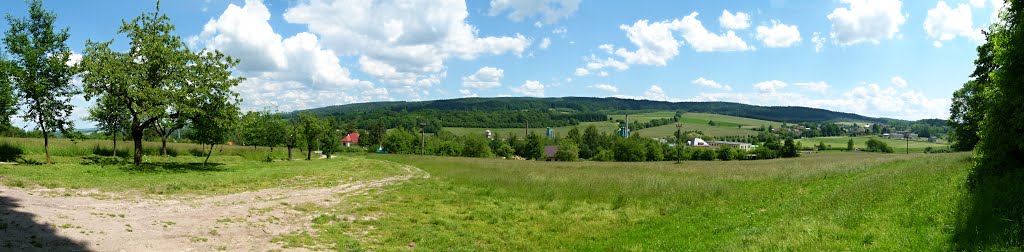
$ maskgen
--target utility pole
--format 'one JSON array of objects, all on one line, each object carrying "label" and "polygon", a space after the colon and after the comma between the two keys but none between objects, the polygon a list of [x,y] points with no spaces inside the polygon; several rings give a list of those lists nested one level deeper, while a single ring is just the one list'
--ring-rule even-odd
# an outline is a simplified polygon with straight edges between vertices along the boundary
[{"label": "utility pole", "polygon": [[420,155],[424,155],[425,153],[425,134],[424,134],[426,123],[424,122],[420,122],[419,124],[421,127],[421,148]]},{"label": "utility pole", "polygon": [[676,136],[676,144],[677,160],[677,164],[681,163],[682,146],[681,145],[682,140],[681,137],[681,130],[682,124],[678,123],[676,125],[677,129]]},{"label": "utility pole", "polygon": [[910,133],[909,132],[905,135],[906,141],[906,153],[909,154],[909,142],[910,138],[909,135]]}]

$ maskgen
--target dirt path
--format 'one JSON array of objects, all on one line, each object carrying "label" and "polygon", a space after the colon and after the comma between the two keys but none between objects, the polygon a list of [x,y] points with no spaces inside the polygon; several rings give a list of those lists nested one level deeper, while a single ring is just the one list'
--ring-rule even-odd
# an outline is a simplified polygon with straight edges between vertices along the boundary
[{"label": "dirt path", "polygon": [[52,251],[78,250],[101,251],[208,251],[217,250],[240,251],[264,251],[281,249],[280,245],[269,242],[276,236],[296,231],[311,230],[310,223],[317,214],[296,210],[297,206],[309,206],[313,204],[323,207],[334,205],[353,195],[420,176],[430,176],[414,167],[404,166],[408,174],[377,180],[355,182],[328,188],[299,189],[275,188],[220,196],[165,199],[151,199],[140,197],[129,199],[100,199],[82,196],[59,196],[50,189],[28,189],[0,186],[0,250],[29,250]]}]

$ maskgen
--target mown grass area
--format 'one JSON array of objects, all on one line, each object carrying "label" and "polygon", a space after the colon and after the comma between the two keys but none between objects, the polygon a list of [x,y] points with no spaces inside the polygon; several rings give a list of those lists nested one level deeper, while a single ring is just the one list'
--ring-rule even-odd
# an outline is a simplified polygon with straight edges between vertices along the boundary
[{"label": "mown grass area", "polygon": [[[471,134],[478,134],[483,135],[486,130],[491,130],[492,132],[500,137],[505,137],[512,133],[516,134],[518,137],[522,138],[526,131],[524,128],[475,128],[453,127],[445,127],[444,130],[460,136]],[[574,127],[577,127],[582,134],[587,127],[593,125],[597,128],[599,132],[606,132],[610,134],[615,134],[618,129],[618,125],[613,122],[582,122],[576,126],[571,126],[557,127],[553,128],[557,134],[564,136]],[[541,125],[531,125],[530,132],[533,134],[546,135],[546,130],[548,128]]]},{"label": "mown grass area", "polygon": [[859,137],[820,137],[796,139],[796,142],[807,148],[823,143],[827,146],[831,146],[832,149],[845,149],[849,140],[854,139],[854,148],[863,149],[867,149],[866,141],[873,138],[887,144],[892,147],[895,153],[906,153],[909,145],[909,151],[912,153],[920,153],[924,152],[926,148],[931,147],[936,150],[943,149],[948,149],[949,145],[941,143],[933,143],[922,140],[910,140],[912,141],[890,139],[879,137],[857,136]]},{"label": "mown grass area", "polygon": [[[758,135],[757,131],[744,128],[716,126],[711,126],[706,124],[694,123],[688,123],[684,122],[682,125],[682,131],[699,131],[708,136],[747,136]],[[660,126],[633,131],[634,133],[638,133],[643,137],[653,137],[662,138],[671,136],[676,132],[677,128],[674,123]]]},{"label": "mown grass area", "polygon": [[[341,156],[331,159],[264,162],[260,160],[266,156],[269,150],[249,147],[227,146],[223,149],[215,148],[209,164],[203,165],[205,151],[198,156],[191,155],[191,148],[200,146],[188,144],[175,144],[176,156],[162,157],[156,154],[144,156],[144,164],[138,167],[128,164],[89,164],[84,157],[93,154],[92,149],[104,142],[109,145],[110,141],[84,141],[74,144],[63,138],[51,143],[54,165],[0,165],[0,184],[23,187],[38,185],[50,188],[85,189],[96,189],[107,192],[125,192],[147,194],[222,194],[278,187],[332,186],[350,181],[377,179],[406,173],[398,164],[367,159],[360,156]],[[34,144],[36,139],[2,139],[10,145],[24,148],[23,158],[39,161],[44,161],[40,139],[38,148],[31,145],[19,145],[26,143]],[[287,155],[281,150],[275,149],[276,155]],[[306,156],[296,151],[296,158]],[[160,144],[149,142],[146,147]]]},{"label": "mown grass area", "polygon": [[[748,129],[771,126],[778,128],[781,126],[781,122],[777,122],[748,118],[706,113],[684,113],[680,121],[681,123],[700,124],[707,125],[710,121],[714,121],[720,127],[735,128],[738,126]],[[642,113],[629,115],[630,122],[636,121],[643,122],[647,122],[656,119],[671,118],[675,116],[675,111],[658,111],[660,112]],[[609,115],[610,119],[621,120],[625,119],[625,115]]]},{"label": "mown grass area", "polygon": [[965,187],[970,161],[967,153],[898,155],[862,153],[822,153],[799,158],[737,162],[631,163],[604,163],[584,162],[566,163],[391,155],[369,157],[417,166],[430,173],[432,178],[414,180],[359,197],[321,213],[314,225],[318,232],[289,235],[289,240],[332,246],[338,250],[361,249],[390,251],[413,248],[422,250],[547,251],[577,250],[581,251],[690,250],[791,250],[814,251],[856,250],[891,251],[930,251],[955,249],[954,230],[962,218],[957,212],[968,194]]}]

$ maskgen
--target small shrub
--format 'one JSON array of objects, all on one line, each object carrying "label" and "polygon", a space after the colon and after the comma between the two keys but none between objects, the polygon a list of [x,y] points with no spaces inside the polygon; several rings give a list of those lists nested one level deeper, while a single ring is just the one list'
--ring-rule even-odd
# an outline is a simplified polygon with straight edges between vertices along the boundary
[{"label": "small shrub", "polygon": [[5,162],[12,162],[16,161],[21,158],[21,157],[24,152],[21,148],[15,145],[6,142],[1,144],[0,145],[0,161]]},{"label": "small shrub", "polygon": [[598,153],[593,157],[592,156],[591,160],[596,161],[604,161],[602,162],[612,161],[616,158],[613,152],[609,150],[605,149],[599,149]]},{"label": "small shrub", "polygon": [[102,166],[113,165],[126,164],[128,163],[126,159],[120,157],[106,156],[101,156],[93,154],[83,158],[82,165],[98,165]]}]

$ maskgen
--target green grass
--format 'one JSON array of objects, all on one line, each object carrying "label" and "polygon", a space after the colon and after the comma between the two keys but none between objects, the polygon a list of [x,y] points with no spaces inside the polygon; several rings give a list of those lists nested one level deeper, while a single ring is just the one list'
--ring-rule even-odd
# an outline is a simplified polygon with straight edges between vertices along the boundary
[{"label": "green grass", "polygon": [[[505,137],[509,135],[509,133],[513,133],[522,138],[525,133],[525,128],[474,128],[452,127],[445,127],[444,130],[459,136],[471,134],[478,134],[483,135],[486,130],[490,130],[494,133],[501,137]],[[568,131],[574,127],[578,127],[581,135],[588,126],[593,125],[601,132],[606,132],[613,135],[618,129],[617,124],[613,122],[583,122],[576,126],[554,127],[556,134],[560,134],[563,136],[568,133]],[[530,132],[534,134],[545,135],[546,133],[546,127],[543,127],[531,125]]]},{"label": "green grass", "polygon": [[[642,122],[648,122],[655,119],[671,118],[674,117],[676,112],[672,111],[660,111],[656,112],[645,113],[629,114],[629,121],[631,122],[635,121]],[[608,118],[615,120],[625,120],[626,115],[609,115]]]},{"label": "green grass", "polygon": [[[83,156],[92,154],[92,149],[103,143],[110,144],[110,141],[81,141],[76,144],[61,138],[51,141],[54,165],[0,165],[0,181],[6,185],[22,187],[36,185],[52,188],[66,188],[70,189],[93,188],[110,192],[129,192],[147,194],[221,194],[277,187],[331,186],[348,181],[375,179],[404,174],[398,164],[369,160],[359,155],[336,157],[332,159],[265,162],[256,160],[267,155],[268,150],[226,145],[222,152],[219,147],[215,149],[208,165],[202,165],[205,157],[189,155],[189,148],[200,148],[190,144],[173,144],[173,148],[180,150],[181,154],[175,157],[144,156],[144,166],[83,164]],[[15,143],[25,149],[24,158],[41,161],[45,159],[42,153],[42,139],[8,139],[0,140]],[[286,157],[284,150],[277,148],[275,155]],[[147,142],[146,147],[160,144]],[[296,151],[296,158],[304,155]],[[37,143],[41,146],[24,145]],[[81,156],[70,156],[75,153]]]},{"label": "green grass", "polygon": [[[682,125],[682,131],[699,131],[708,136],[739,136],[758,135],[757,131],[747,129],[743,129],[735,127],[711,126],[706,124],[684,123]],[[671,136],[676,132],[677,128],[674,123],[660,126],[633,131],[634,133],[638,133],[643,137],[659,137],[659,138]]]},{"label": "green grass", "polygon": [[430,179],[419,179],[354,198],[352,202],[335,206],[331,216],[352,216],[348,219],[323,219],[315,225],[315,234],[296,234],[295,243],[328,244],[332,241],[342,241],[335,249],[401,250],[413,245],[424,250],[543,251],[576,250],[580,251],[689,250],[800,250],[804,251],[865,250],[898,250],[931,251],[951,249],[953,228],[958,221],[955,211],[966,193],[964,182],[969,171],[969,155],[964,153],[923,155],[888,155],[865,153],[827,153],[807,155],[803,158],[737,162],[636,163],[632,164],[583,162],[567,163],[389,155],[370,157],[414,165],[431,173]]},{"label": "green grass", "polygon": [[[821,137],[797,139],[796,142],[801,144],[804,147],[810,147],[815,146],[822,142],[834,149],[845,149],[847,146],[847,142],[852,138],[854,141],[854,148],[865,149],[867,148],[866,141],[872,138],[882,141],[892,147],[895,153],[906,153],[908,144],[907,140],[897,140],[878,137],[872,137],[860,136],[858,137]],[[913,153],[920,153],[924,152],[925,148],[930,147],[934,149],[948,149],[948,145],[940,143],[935,143],[919,140],[911,140],[909,143],[909,150]]]}]

